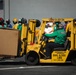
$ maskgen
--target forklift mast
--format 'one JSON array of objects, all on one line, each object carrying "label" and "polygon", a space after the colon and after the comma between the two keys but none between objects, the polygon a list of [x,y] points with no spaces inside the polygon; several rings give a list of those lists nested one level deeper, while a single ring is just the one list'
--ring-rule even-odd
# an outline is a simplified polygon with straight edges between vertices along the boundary
[{"label": "forklift mast", "polygon": [[20,56],[22,56],[25,52],[26,54],[27,45],[30,45],[35,43],[35,35],[36,27],[39,26],[40,26],[39,20],[33,19],[29,19],[28,22],[28,24],[23,24],[22,27],[21,42],[22,42],[21,46],[22,50]]}]

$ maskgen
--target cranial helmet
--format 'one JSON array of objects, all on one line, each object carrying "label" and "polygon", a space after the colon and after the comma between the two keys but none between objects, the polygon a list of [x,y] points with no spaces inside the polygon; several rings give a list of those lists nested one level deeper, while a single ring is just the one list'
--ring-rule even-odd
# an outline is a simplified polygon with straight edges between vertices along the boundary
[{"label": "cranial helmet", "polygon": [[0,24],[4,23],[4,19],[2,18],[0,18]]},{"label": "cranial helmet", "polygon": [[56,24],[56,25],[58,28],[60,23],[62,23],[58,21],[54,23]]},{"label": "cranial helmet", "polygon": [[2,18],[0,18],[0,21],[4,19]]},{"label": "cranial helmet", "polygon": [[18,22],[19,23],[21,24],[21,19],[19,19]]},{"label": "cranial helmet", "polygon": [[14,18],[13,21],[14,24],[18,23],[18,19],[16,18]]},{"label": "cranial helmet", "polygon": [[22,25],[23,24],[27,23],[27,19],[23,18],[21,20]]},{"label": "cranial helmet", "polygon": [[48,26],[53,26],[53,22],[49,22],[45,25]]},{"label": "cranial helmet", "polygon": [[76,17],[74,20],[75,26],[76,24]]},{"label": "cranial helmet", "polygon": [[21,20],[22,25],[23,24],[25,24],[25,19],[23,17]]},{"label": "cranial helmet", "polygon": [[18,20],[19,19],[15,18],[14,17],[13,22],[18,22]]},{"label": "cranial helmet", "polygon": [[7,19],[6,22],[8,24],[10,24],[10,19]]}]

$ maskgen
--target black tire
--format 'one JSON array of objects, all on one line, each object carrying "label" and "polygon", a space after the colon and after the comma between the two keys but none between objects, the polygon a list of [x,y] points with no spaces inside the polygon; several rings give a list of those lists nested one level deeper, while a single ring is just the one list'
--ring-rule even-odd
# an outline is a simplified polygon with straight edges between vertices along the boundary
[{"label": "black tire", "polygon": [[37,53],[33,51],[30,52],[25,55],[25,61],[27,65],[35,65],[39,63],[39,58]]},{"label": "black tire", "polygon": [[76,66],[76,58],[75,58],[71,60],[71,63]]}]

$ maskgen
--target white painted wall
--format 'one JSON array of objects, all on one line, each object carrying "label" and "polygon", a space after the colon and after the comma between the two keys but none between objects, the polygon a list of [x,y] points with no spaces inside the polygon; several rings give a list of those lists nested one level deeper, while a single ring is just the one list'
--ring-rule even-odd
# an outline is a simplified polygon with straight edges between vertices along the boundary
[{"label": "white painted wall", "polygon": [[3,13],[4,15],[3,10],[0,10],[0,17],[4,18],[2,17],[4,17]]},{"label": "white painted wall", "polygon": [[10,18],[10,12],[9,14],[10,9],[8,8],[10,7],[9,4],[10,4],[9,1],[11,0],[4,0],[4,18],[5,20]]},{"label": "white painted wall", "polygon": [[[5,7],[5,18],[11,17],[9,18],[12,20],[14,17],[21,18],[23,17],[27,19],[33,18],[31,19],[40,19],[40,20],[45,17],[49,17],[47,18],[52,17],[71,17],[75,18],[76,16],[76,0],[10,0],[10,4],[10,9],[8,7]],[[9,0],[6,0],[5,0],[5,6],[7,6],[8,3],[6,2],[9,1]],[[10,16],[8,14],[9,12],[8,11],[10,10]]]}]

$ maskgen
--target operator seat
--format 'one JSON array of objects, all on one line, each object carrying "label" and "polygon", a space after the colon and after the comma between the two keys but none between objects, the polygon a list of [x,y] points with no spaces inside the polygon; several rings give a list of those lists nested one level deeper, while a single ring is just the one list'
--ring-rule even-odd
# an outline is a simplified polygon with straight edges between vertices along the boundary
[{"label": "operator seat", "polygon": [[66,50],[69,46],[69,40],[67,38],[64,44],[64,47],[59,47],[53,49],[55,50]]}]

